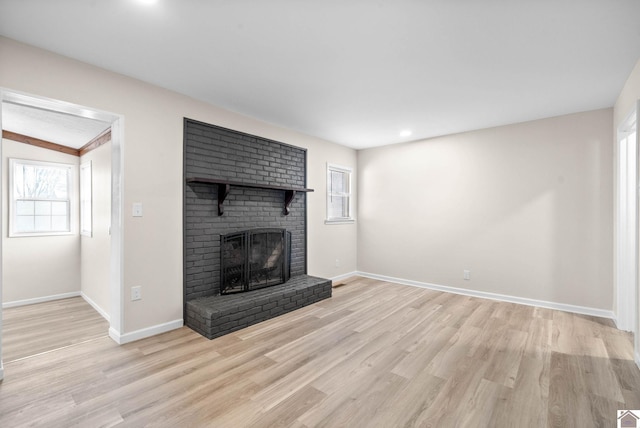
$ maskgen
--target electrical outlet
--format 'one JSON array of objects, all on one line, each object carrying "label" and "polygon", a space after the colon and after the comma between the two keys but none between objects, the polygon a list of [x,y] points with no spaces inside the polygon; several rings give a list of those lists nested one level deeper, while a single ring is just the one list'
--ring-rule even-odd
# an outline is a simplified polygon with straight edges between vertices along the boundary
[{"label": "electrical outlet", "polygon": [[470,270],[464,270],[463,273],[463,279],[466,280],[470,280]]},{"label": "electrical outlet", "polygon": [[340,267],[340,261],[341,260],[337,259],[335,261],[335,267]]},{"label": "electrical outlet", "polygon": [[131,287],[131,299],[132,301],[141,300],[142,297],[141,292],[141,286],[133,286],[135,287]]}]

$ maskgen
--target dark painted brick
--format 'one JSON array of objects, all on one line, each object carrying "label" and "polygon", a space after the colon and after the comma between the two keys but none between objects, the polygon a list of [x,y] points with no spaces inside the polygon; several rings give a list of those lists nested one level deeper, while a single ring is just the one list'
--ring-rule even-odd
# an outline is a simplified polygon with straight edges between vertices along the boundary
[{"label": "dark painted brick", "polygon": [[[219,249],[220,235],[258,227],[284,227],[292,233],[291,277],[305,273],[306,252],[304,235],[306,195],[297,194],[291,206],[290,216],[283,216],[284,193],[279,191],[256,189],[233,188],[225,201],[225,215],[217,217],[217,186],[193,185],[185,187],[185,272],[186,282],[185,286],[186,300],[202,296],[219,294]],[[254,136],[249,137],[243,134],[209,125],[187,121],[185,144],[185,177],[195,176],[245,181],[251,183],[304,186],[306,150]],[[207,288],[203,290],[201,281],[206,281]]]},{"label": "dark painted brick", "polygon": [[[290,279],[287,283],[250,292],[230,295],[201,297],[187,302],[186,316],[185,317],[187,325],[210,339],[235,331],[245,327],[294,310],[331,296],[331,281],[326,279],[313,277],[305,275],[300,275]],[[323,292],[322,297],[312,292],[309,298],[302,297],[307,291],[317,289]],[[287,299],[283,295],[292,293],[294,297]],[[246,302],[252,302],[254,306],[247,308]]]}]

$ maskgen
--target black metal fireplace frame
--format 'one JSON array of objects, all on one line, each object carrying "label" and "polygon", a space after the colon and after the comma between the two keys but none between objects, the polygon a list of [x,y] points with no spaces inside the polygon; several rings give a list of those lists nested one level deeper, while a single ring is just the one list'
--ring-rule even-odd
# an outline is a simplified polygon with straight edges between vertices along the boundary
[{"label": "black metal fireplace frame", "polygon": [[[250,291],[280,284],[288,281],[290,277],[291,253],[291,232],[280,228],[260,228],[220,235],[220,294],[232,294]],[[252,283],[258,269],[251,264],[252,238],[256,235],[263,235],[266,234],[277,234],[281,237],[284,253],[277,266],[269,269],[278,270],[281,274],[276,277],[268,277],[264,283],[260,284]],[[241,257],[241,262],[231,263],[228,251],[234,251],[234,258]],[[239,243],[240,249],[229,250],[228,247]]]}]

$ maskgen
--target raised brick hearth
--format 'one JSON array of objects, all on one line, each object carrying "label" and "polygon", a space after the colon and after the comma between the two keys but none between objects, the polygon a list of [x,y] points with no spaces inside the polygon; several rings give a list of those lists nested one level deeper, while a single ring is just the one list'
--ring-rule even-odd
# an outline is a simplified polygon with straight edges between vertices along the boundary
[{"label": "raised brick hearth", "polygon": [[[184,151],[185,186],[184,191],[184,317],[186,325],[210,339],[299,308],[331,296],[331,281],[307,276],[306,221],[306,192],[313,190],[306,188],[306,149],[192,120],[185,118]],[[256,229],[276,229],[286,230],[289,240],[289,280],[283,284],[232,295],[221,295],[221,236]],[[233,183],[227,190],[224,183]]]},{"label": "raised brick hearth", "polygon": [[304,275],[300,275],[283,284],[245,293],[205,297],[198,298],[187,302],[187,325],[207,338],[212,339],[300,308],[332,296],[331,295],[331,280]]}]

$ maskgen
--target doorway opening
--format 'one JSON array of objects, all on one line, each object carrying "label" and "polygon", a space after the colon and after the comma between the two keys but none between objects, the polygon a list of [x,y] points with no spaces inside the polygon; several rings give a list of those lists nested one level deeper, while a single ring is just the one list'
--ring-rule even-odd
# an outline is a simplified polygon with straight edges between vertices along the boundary
[{"label": "doorway opening", "polygon": [[[122,328],[122,192],[123,158],[122,154],[123,134],[123,116],[78,105],[0,88],[0,105],[31,112],[42,117],[49,115],[75,123],[86,122],[103,123],[110,132],[110,143],[103,146],[103,156],[106,160],[105,175],[103,179],[106,195],[102,195],[109,203],[104,214],[105,232],[108,236],[104,255],[108,264],[104,271],[104,282],[108,291],[104,298],[108,309],[101,312],[96,305],[92,305],[109,323],[108,333],[115,340],[120,337]],[[0,305],[0,380],[3,376],[2,331],[2,305]],[[8,177],[7,164],[0,162],[0,173],[4,178]],[[8,187],[0,188],[0,199],[7,200],[9,195],[6,194]],[[7,263],[3,257],[3,243],[0,239],[0,263]],[[3,290],[3,279],[0,275],[0,297]],[[0,128],[4,130],[2,119],[2,109],[0,109]],[[86,221],[82,226],[82,231],[86,236],[87,228]],[[78,210],[71,208],[70,215],[76,215]],[[75,207],[81,204],[79,193]],[[81,239],[80,231],[78,228],[76,236]],[[1,272],[5,272],[6,266],[2,266]],[[27,237],[18,239],[28,240],[33,238]],[[79,154],[83,151],[78,150],[78,158],[82,159]],[[87,155],[85,160],[91,156]]]}]

